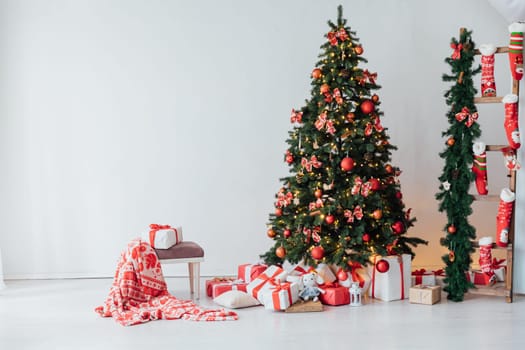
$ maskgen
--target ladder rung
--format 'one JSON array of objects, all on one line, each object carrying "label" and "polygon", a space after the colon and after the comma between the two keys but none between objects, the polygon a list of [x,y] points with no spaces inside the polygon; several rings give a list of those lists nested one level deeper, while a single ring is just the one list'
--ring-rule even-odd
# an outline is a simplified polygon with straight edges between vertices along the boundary
[{"label": "ladder rung", "polygon": [[473,199],[477,201],[496,202],[500,200],[500,196],[498,195],[472,195]]},{"label": "ladder rung", "polygon": [[474,99],[474,103],[501,103],[503,98],[502,96],[495,96],[493,97],[475,97]]},{"label": "ladder rung", "polygon": [[486,145],[486,151],[502,151],[504,149],[510,147],[507,145]]},{"label": "ladder rung", "polygon": [[[503,46],[505,47],[497,47],[495,54],[504,53],[508,53],[509,49],[508,50],[508,46]],[[476,55],[480,55],[482,53],[478,50],[480,49],[475,49],[474,52]]]}]

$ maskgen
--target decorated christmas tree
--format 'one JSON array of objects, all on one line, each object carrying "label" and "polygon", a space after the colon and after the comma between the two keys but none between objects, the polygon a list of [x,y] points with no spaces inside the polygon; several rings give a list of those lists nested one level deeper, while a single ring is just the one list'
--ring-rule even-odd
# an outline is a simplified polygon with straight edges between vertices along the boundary
[{"label": "decorated christmas tree", "polygon": [[380,88],[376,83],[377,74],[361,68],[359,64],[368,62],[363,56],[363,48],[356,36],[342,16],[342,7],[339,5],[337,23],[328,22],[330,30],[325,36],[327,40],[321,47],[320,59],[311,73],[311,98],[306,101],[306,105],[291,112],[292,129],[287,140],[288,147],[285,153],[285,162],[289,165],[290,175],[281,179],[282,186],[276,195],[275,212],[270,214],[267,235],[276,242],[262,257],[267,264],[280,264],[287,260],[291,263],[303,262],[314,266],[319,263],[335,264],[347,270],[355,263],[366,265],[374,254],[382,255],[408,253],[414,255],[412,248],[426,241],[406,235],[415,220],[405,208],[398,178],[401,173],[400,169],[391,163],[391,152],[397,148],[389,142],[389,137],[381,123],[380,98],[374,91]]},{"label": "decorated christmas tree", "polygon": [[471,241],[476,238],[475,228],[469,224],[468,217],[472,212],[471,205],[474,199],[469,193],[469,189],[474,179],[478,177],[477,186],[480,194],[486,194],[486,182],[483,177],[476,174],[486,173],[484,162],[479,151],[479,157],[474,158],[474,142],[481,134],[479,125],[476,121],[478,116],[474,102],[474,98],[477,92],[473,84],[473,76],[482,70],[479,66],[474,68],[474,43],[471,38],[471,31],[462,30],[459,39],[453,38],[451,42],[452,55],[444,60],[451,66],[451,74],[443,74],[443,81],[454,83],[445,94],[446,102],[450,109],[446,115],[450,125],[443,135],[446,139],[446,149],[439,154],[445,161],[443,172],[439,179],[441,183],[436,198],[440,201],[439,210],[447,214],[447,223],[444,228],[445,237],[441,239],[441,244],[449,249],[449,253],[442,257],[446,265],[445,291],[448,292],[447,298],[454,301],[462,301],[464,295],[473,284],[467,280],[466,274],[471,263],[471,255],[474,251]]}]

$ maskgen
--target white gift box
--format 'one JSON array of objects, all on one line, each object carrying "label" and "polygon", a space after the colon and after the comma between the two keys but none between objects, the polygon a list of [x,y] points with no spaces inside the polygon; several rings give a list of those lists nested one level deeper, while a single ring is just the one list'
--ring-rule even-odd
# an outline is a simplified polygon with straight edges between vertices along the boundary
[{"label": "white gift box", "polygon": [[309,272],[314,271],[317,275],[323,279],[324,283],[333,282],[337,279],[335,275],[328,265],[323,263],[318,264],[316,268],[311,267],[301,262],[294,267],[289,273],[290,276],[301,276]]},{"label": "white gift box", "polygon": [[268,283],[271,281],[275,283],[281,282],[285,282],[287,274],[283,269],[275,265],[271,265],[262,273],[256,278],[247,285],[247,293],[251,295],[263,303],[262,292],[272,287],[273,283]]},{"label": "white gift box", "polygon": [[153,248],[160,249],[168,249],[174,245],[179,243],[183,241],[182,231],[182,227],[171,227],[168,225],[158,225],[152,224],[149,229],[141,235],[142,240],[148,242]]},{"label": "white gift box", "polygon": [[[371,284],[369,290],[369,296],[385,301],[401,300],[408,298],[411,285],[411,255],[407,254],[400,255],[383,256],[375,256],[368,268],[369,275],[371,276]],[[379,272],[375,266],[378,261],[385,259],[389,264],[389,269],[385,272]]]},{"label": "white gift box", "polygon": [[289,282],[280,283],[274,284],[267,289],[262,290],[259,295],[261,299],[261,303],[264,305],[265,309],[272,310],[285,310],[298,300],[299,296],[299,291],[298,284]]},{"label": "white gift box", "polygon": [[362,290],[363,294],[367,292],[370,286],[371,282],[371,278],[366,268],[361,267],[359,268],[352,268],[352,271],[347,273],[348,278],[343,281],[339,280],[338,282],[341,286],[349,288],[351,287],[352,283],[359,283],[359,286]]}]

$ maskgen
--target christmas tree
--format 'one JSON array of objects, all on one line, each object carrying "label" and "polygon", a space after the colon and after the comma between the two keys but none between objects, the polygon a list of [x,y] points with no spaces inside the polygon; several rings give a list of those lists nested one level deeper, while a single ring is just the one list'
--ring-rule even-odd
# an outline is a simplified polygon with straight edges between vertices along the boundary
[{"label": "christmas tree", "polygon": [[421,239],[407,236],[407,229],[412,226],[415,219],[410,217],[410,210],[405,210],[398,178],[401,172],[399,168],[391,164],[391,152],[397,148],[391,144],[385,128],[381,125],[380,96],[371,92],[380,88],[376,83],[377,74],[359,67],[359,63],[366,63],[359,40],[342,17],[342,7],[339,5],[337,23],[329,22],[330,30],[325,36],[327,40],[321,47],[320,59],[311,73],[311,97],[301,109],[292,109],[291,116],[292,129],[287,140],[288,148],[285,153],[285,161],[290,166],[290,175],[281,179],[282,186],[276,195],[275,212],[271,214],[267,235],[275,241],[273,247],[261,256],[267,264],[280,264],[287,260],[291,263],[303,262],[315,266],[319,263],[335,264],[346,270],[355,263],[366,265],[374,254],[382,255],[408,253],[414,255],[411,248],[426,242]]},{"label": "christmas tree", "polygon": [[[444,228],[445,237],[441,239],[441,244],[449,249],[449,253],[442,257],[446,267],[445,289],[448,299],[455,301],[462,301],[464,295],[472,285],[467,279],[466,274],[471,262],[471,255],[474,251],[471,241],[476,238],[475,228],[469,224],[468,217],[472,212],[471,205],[474,199],[469,193],[469,189],[475,178],[476,166],[472,172],[474,155],[473,150],[474,140],[479,137],[481,133],[479,125],[476,121],[477,115],[474,99],[477,92],[473,84],[473,76],[481,71],[480,67],[473,68],[474,58],[474,43],[471,39],[471,31],[461,30],[459,40],[453,38],[451,42],[452,55],[444,60],[451,66],[451,74],[443,74],[443,82],[453,82],[452,86],[445,94],[446,102],[450,107],[447,116],[450,125],[447,130],[443,132],[443,136],[447,138],[445,150],[439,154],[445,161],[443,172],[439,179],[441,183],[436,197],[440,202],[439,210],[446,213],[448,221]],[[483,187],[480,183],[480,194]]]}]

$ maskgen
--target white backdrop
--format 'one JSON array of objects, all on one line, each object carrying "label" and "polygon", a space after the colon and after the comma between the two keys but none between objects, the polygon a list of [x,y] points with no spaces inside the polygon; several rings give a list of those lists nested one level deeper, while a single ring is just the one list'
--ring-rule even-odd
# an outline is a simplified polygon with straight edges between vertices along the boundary
[{"label": "white backdrop", "polygon": [[[309,74],[317,59],[329,19],[336,20],[336,5],[343,3],[345,17],[361,39],[369,62],[366,68],[378,72],[384,120],[393,143],[399,147],[392,161],[403,170],[401,180],[405,201],[418,220],[411,233],[429,240],[429,246],[419,248],[413,265],[432,268],[442,266],[441,255],[446,251],[438,244],[445,221],[434,198],[443,163],[438,154],[445,146],[440,134],[447,126],[442,74],[449,71],[443,59],[450,54],[449,41],[463,26],[474,30],[474,39],[478,44],[492,42],[499,46],[508,44],[507,22],[487,2],[446,0],[437,2],[412,0],[284,1],[201,0],[196,2],[103,0],[0,0],[0,223],[0,241],[6,278],[111,276],[121,249],[151,223],[182,224],[186,238],[200,242],[206,250],[206,262],[202,267],[203,275],[234,274],[238,264],[255,260],[272,244],[266,237],[266,223],[279,184],[278,180],[288,172],[283,160],[291,107],[300,107],[310,95]],[[480,111],[485,143],[503,143],[503,106],[482,106]],[[489,190],[496,194],[505,184],[502,158],[497,155],[489,157]],[[491,236],[495,227],[496,206],[484,204],[471,219]],[[507,93],[510,83],[506,57],[498,56],[496,66],[499,95]],[[525,280],[517,257],[518,287]],[[172,273],[187,273],[176,269]]]}]

